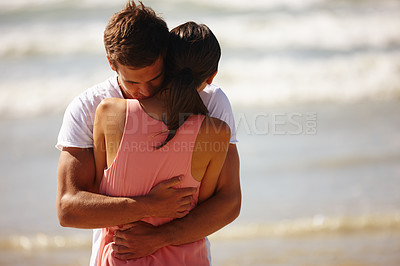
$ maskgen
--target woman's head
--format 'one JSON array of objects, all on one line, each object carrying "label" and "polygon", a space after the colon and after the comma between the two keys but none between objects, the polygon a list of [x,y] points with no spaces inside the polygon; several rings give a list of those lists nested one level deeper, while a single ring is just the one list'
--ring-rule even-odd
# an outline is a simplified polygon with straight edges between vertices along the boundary
[{"label": "woman's head", "polygon": [[170,38],[167,56],[167,68],[168,74],[172,77],[176,77],[180,72],[189,70],[192,72],[196,85],[199,85],[205,81],[215,73],[218,69],[218,65],[221,55],[221,49],[217,39],[210,29],[206,25],[193,22],[188,22],[174,28],[170,32]]},{"label": "woman's head", "polygon": [[191,114],[202,114],[206,115],[208,111],[200,97],[197,90],[207,82],[210,84],[218,69],[218,65],[221,55],[221,48],[215,36],[209,28],[205,25],[192,22],[188,22],[171,30],[169,44],[166,59],[166,84],[167,92],[166,96],[167,116],[166,123],[169,129],[169,133],[165,141],[160,147],[166,144],[175,135],[176,131]]}]

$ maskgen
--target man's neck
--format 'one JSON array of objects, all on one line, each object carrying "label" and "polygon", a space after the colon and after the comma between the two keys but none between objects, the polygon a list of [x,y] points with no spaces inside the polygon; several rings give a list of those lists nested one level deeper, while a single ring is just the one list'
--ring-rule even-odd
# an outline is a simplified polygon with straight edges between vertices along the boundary
[{"label": "man's neck", "polygon": [[157,94],[150,98],[139,100],[140,103],[145,112],[152,117],[157,120],[162,120],[165,115],[166,111],[165,102],[164,97],[165,99],[165,94],[162,92],[157,93]]}]

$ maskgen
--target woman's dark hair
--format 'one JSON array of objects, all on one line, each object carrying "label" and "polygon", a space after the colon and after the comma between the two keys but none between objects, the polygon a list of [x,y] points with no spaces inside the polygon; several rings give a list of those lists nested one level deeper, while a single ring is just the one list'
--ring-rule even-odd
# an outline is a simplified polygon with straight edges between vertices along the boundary
[{"label": "woman's dark hair", "polygon": [[166,96],[167,116],[165,122],[168,128],[168,135],[164,142],[158,148],[162,147],[175,136],[177,130],[191,114],[200,114],[207,115],[208,111],[199,95],[197,89],[210,77],[218,70],[218,65],[221,55],[221,51],[220,46],[215,36],[212,32],[206,25],[193,22],[188,22],[171,30],[169,44],[166,59]]},{"label": "woman's dark hair", "polygon": [[152,64],[161,56],[165,56],[168,45],[169,37],[169,33],[167,25],[164,20],[155,13],[151,8],[144,6],[141,1],[137,6],[133,0],[129,0],[124,9],[114,14],[110,19],[106,27],[104,34],[104,42],[106,53],[112,63],[115,67],[117,62],[123,65],[138,68],[146,67]]}]

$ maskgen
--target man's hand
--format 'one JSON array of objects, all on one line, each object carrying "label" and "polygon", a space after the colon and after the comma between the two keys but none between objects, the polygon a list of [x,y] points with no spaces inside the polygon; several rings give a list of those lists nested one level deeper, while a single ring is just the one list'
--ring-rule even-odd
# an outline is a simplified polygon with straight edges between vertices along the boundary
[{"label": "man's hand", "polygon": [[149,216],[162,217],[176,218],[180,218],[188,214],[191,205],[193,200],[193,194],[197,192],[197,188],[172,188],[180,183],[182,178],[181,176],[177,176],[159,183],[154,187],[150,191],[146,196],[147,200],[148,200]]},{"label": "man's hand", "polygon": [[123,260],[135,259],[153,254],[156,251],[163,246],[162,241],[159,237],[159,235],[157,232],[157,227],[145,222],[140,221],[121,226],[119,230],[115,231],[114,238],[114,242],[112,245],[113,253],[116,258]]}]

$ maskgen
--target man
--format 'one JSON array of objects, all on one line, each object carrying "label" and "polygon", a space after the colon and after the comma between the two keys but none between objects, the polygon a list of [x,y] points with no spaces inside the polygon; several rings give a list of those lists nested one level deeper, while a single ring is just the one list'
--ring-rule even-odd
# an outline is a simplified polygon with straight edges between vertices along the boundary
[{"label": "man", "polygon": [[[235,219],[239,215],[241,200],[239,177],[239,159],[235,143],[236,139],[233,117],[229,102],[224,93],[213,85],[207,86],[200,94],[211,115],[227,122],[233,132],[226,160],[218,181],[218,186],[214,196],[187,214],[186,209],[192,198],[193,190],[189,188],[185,189],[173,189],[179,182],[178,176],[155,186],[148,195],[133,198],[117,197],[110,197],[98,194],[98,188],[95,184],[95,171],[93,155],[93,124],[96,107],[103,99],[112,97],[142,99],[153,96],[161,88],[164,76],[164,58],[168,43],[168,29],[164,21],[150,9],[142,5],[136,6],[132,0],[123,10],[113,15],[106,28],[104,38],[107,55],[110,65],[117,75],[89,89],[73,100],[66,110],[58,139],[57,148],[62,149],[59,161],[58,173],[57,211],[61,226],[84,228],[99,228],[127,224],[116,232],[114,249],[116,258],[131,259],[149,255],[164,246],[185,244],[201,239],[218,230]],[[171,217],[180,218],[158,227],[140,222],[129,224],[146,216]],[[91,264],[95,265],[98,248],[99,230],[95,230]]]}]

